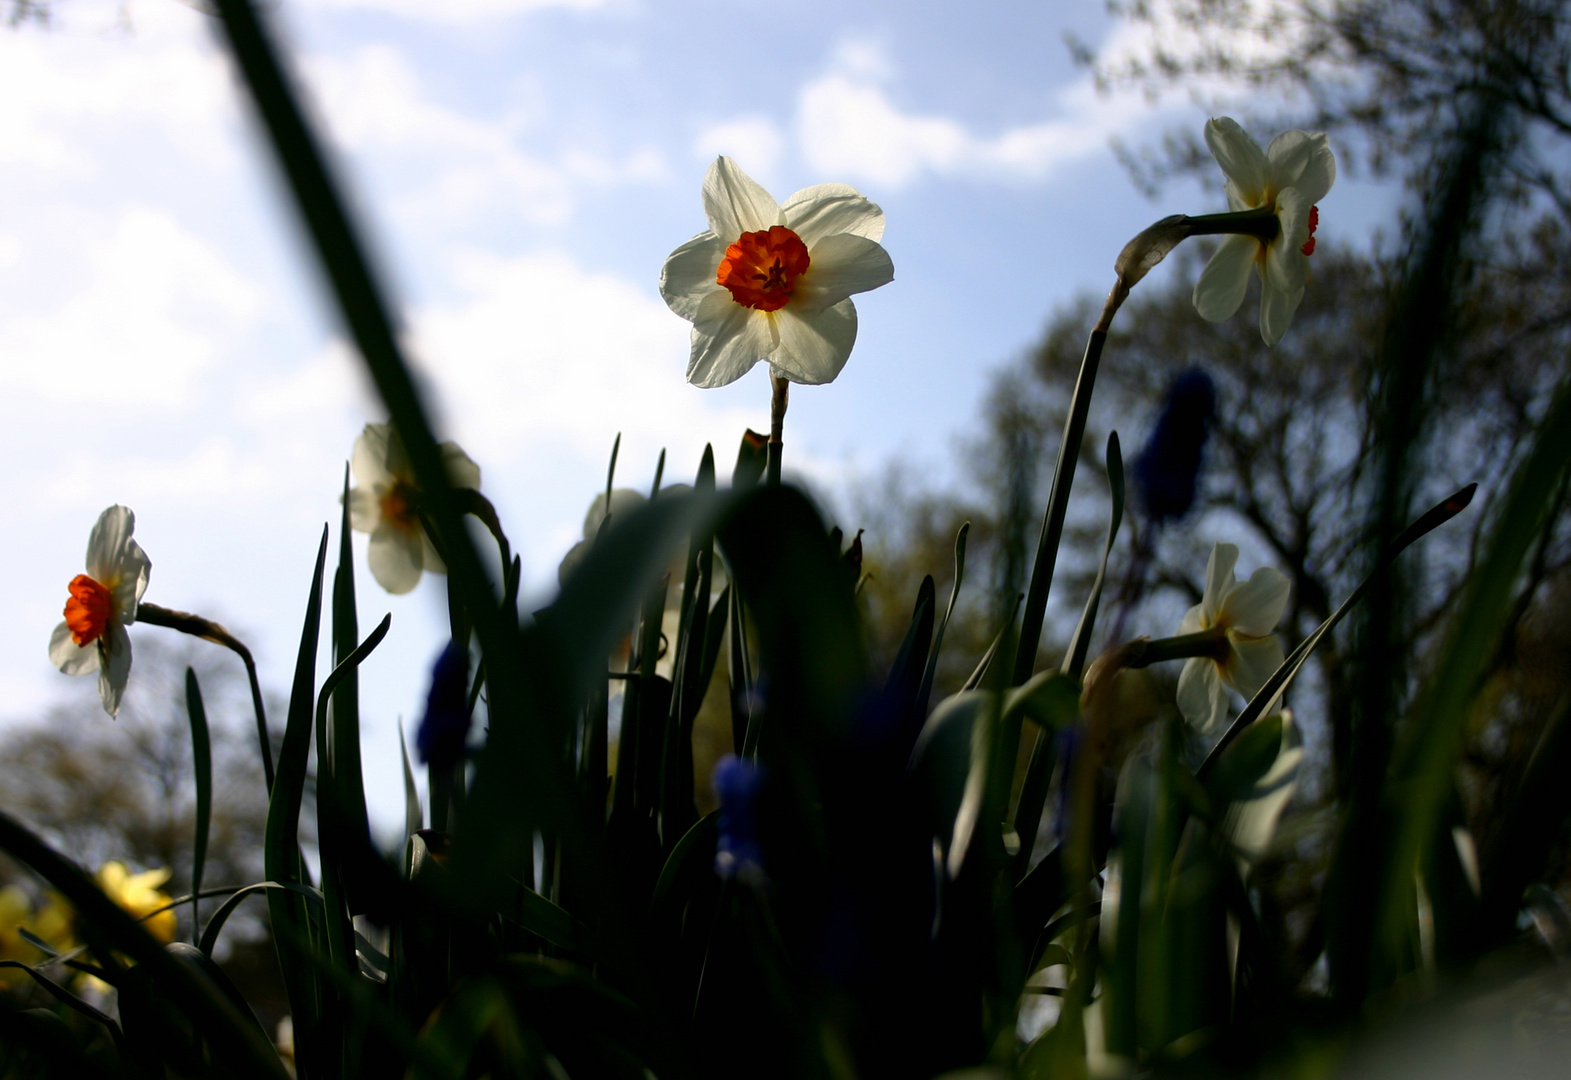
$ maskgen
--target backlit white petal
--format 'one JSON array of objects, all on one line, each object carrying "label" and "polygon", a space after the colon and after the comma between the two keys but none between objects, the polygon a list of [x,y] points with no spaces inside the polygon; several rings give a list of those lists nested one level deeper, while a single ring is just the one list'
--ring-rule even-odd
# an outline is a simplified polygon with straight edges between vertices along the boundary
[{"label": "backlit white petal", "polygon": [[1310,204],[1318,203],[1329,193],[1336,179],[1336,161],[1324,133],[1311,133],[1312,149],[1308,160],[1293,186],[1299,190]]},{"label": "backlit white petal", "polygon": [[[611,491],[610,509],[613,520],[630,514],[644,504],[647,500],[641,492],[630,488],[616,488]],[[585,517],[583,529],[583,537],[585,541],[592,541],[598,536],[606,514],[606,494],[602,491],[596,495]]]},{"label": "backlit white petal", "polygon": [[1208,561],[1206,582],[1202,602],[1202,618],[1204,627],[1209,628],[1217,625],[1224,601],[1235,583],[1234,570],[1239,553],[1239,548],[1231,543],[1215,543]]},{"label": "backlit white petal", "polygon": [[1276,636],[1272,634],[1262,637],[1230,637],[1232,651],[1225,672],[1225,679],[1247,699],[1251,699],[1285,660],[1284,652]]},{"label": "backlit white petal", "polygon": [[113,601],[116,618],[126,626],[135,622],[137,605],[146,589],[149,580],[151,564],[143,549],[133,540],[127,539],[113,593]]},{"label": "backlit white petal", "polygon": [[392,478],[387,469],[388,449],[391,427],[388,423],[376,424],[367,424],[356,440],[351,455],[351,470],[359,485],[373,487],[389,483]]},{"label": "backlit white petal", "polygon": [[1190,658],[1181,672],[1177,688],[1176,701],[1182,715],[1192,728],[1203,734],[1212,732],[1221,725],[1227,714],[1228,698],[1217,664],[1208,658]]},{"label": "backlit white petal", "polygon": [[857,316],[851,300],[842,301],[814,314],[799,314],[790,306],[773,314],[780,336],[780,347],[771,357],[775,374],[800,384],[817,385],[831,382],[845,365],[857,335]]},{"label": "backlit white petal", "polygon": [[1277,190],[1296,185],[1314,155],[1316,147],[1325,143],[1325,136],[1321,133],[1312,133],[1301,130],[1289,130],[1278,135],[1273,139],[1266,152],[1269,165],[1270,185]]},{"label": "backlit white petal", "polygon": [[838,183],[825,183],[802,189],[790,196],[781,207],[785,224],[794,231],[810,249],[827,237],[844,233],[860,236],[876,242],[882,239],[885,221],[882,209],[849,185]]},{"label": "backlit white petal", "polygon": [[383,589],[395,596],[411,592],[419,582],[423,568],[424,537],[419,530],[410,531],[399,528],[390,522],[382,522],[372,534],[368,545],[367,560],[373,576]]},{"label": "backlit white petal", "polygon": [[381,497],[379,493],[365,486],[352,488],[349,493],[349,513],[351,530],[370,533],[381,523]]},{"label": "backlit white petal", "polygon": [[687,380],[697,386],[709,388],[725,385],[741,377],[757,362],[773,353],[778,343],[771,321],[762,313],[735,303],[728,292],[723,290],[704,299],[695,316]]},{"label": "backlit white petal", "polygon": [[743,233],[765,230],[784,221],[779,206],[764,188],[745,174],[732,159],[722,156],[709,168],[702,186],[702,200],[710,230],[725,244],[733,243]]},{"label": "backlit white petal", "polygon": [[472,460],[463,449],[453,442],[445,441],[438,445],[449,482],[455,488],[465,488],[477,490],[481,487],[481,470],[477,463]]},{"label": "backlit white petal", "polygon": [[1248,580],[1234,586],[1225,597],[1219,619],[1221,626],[1247,636],[1258,637],[1273,634],[1285,611],[1290,589],[1290,582],[1286,575],[1275,568],[1263,566],[1256,569]]},{"label": "backlit white petal", "polygon": [[1261,336],[1265,343],[1273,346],[1280,341],[1290,327],[1294,315],[1303,297],[1304,288],[1288,291],[1266,287],[1262,291],[1260,322]]},{"label": "backlit white petal", "polygon": [[1205,141],[1227,178],[1235,184],[1239,197],[1244,200],[1246,206],[1259,206],[1264,200],[1263,195],[1269,181],[1268,159],[1256,142],[1231,118],[1223,117],[1209,120],[1204,130]]},{"label": "backlit white petal", "polygon": [[50,662],[58,669],[68,675],[77,676],[91,674],[99,669],[99,652],[95,642],[84,647],[77,645],[67,624],[63,621],[55,627],[51,637],[49,651]]},{"label": "backlit white petal", "polygon": [[134,530],[134,513],[124,506],[114,505],[103,511],[90,533],[85,562],[87,575],[106,586],[118,579],[125,550]]},{"label": "backlit white petal", "polygon": [[1196,604],[1189,609],[1181,620],[1177,633],[1183,635],[1198,632],[1207,628],[1202,621],[1204,609],[1202,604]]},{"label": "backlit white petal", "polygon": [[112,623],[105,634],[96,644],[100,654],[99,681],[98,686],[101,703],[106,712],[113,718],[117,713],[128,681],[132,663],[132,646],[130,637],[125,627]]},{"label": "backlit white petal", "polygon": [[1262,279],[1268,287],[1287,292],[1303,288],[1308,275],[1309,259],[1302,250],[1309,237],[1308,221],[1311,207],[1296,187],[1282,190],[1278,198],[1278,219],[1281,230],[1279,236],[1268,247],[1266,257],[1261,266]]},{"label": "backlit white petal", "polygon": [[1249,274],[1260,247],[1259,241],[1250,236],[1233,234],[1225,237],[1197,280],[1193,293],[1193,304],[1202,317],[1213,322],[1221,322],[1231,318],[1241,304],[1248,286]]},{"label": "backlit white petal", "polygon": [[893,280],[893,264],[885,249],[872,240],[847,233],[828,237],[810,251],[811,263],[808,270],[798,280],[786,310],[805,316],[815,314],[855,294],[877,288]]},{"label": "backlit white petal", "polygon": [[713,292],[723,290],[716,280],[719,266],[727,246],[713,232],[705,232],[684,243],[669,256],[662,268],[659,284],[661,295],[673,312],[691,322],[698,306],[704,297]]}]

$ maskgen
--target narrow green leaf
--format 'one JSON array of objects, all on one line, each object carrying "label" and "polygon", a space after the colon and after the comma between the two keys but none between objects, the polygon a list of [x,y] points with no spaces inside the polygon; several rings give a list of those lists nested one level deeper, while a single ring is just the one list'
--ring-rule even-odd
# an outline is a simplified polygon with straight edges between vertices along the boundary
[{"label": "narrow green leaf", "polygon": [[0,961],[0,969],[8,968],[22,970],[61,1003],[105,1027],[119,1052],[124,1055],[124,1037],[119,1024],[112,1018],[78,996],[52,980],[37,969],[19,961],[5,959]]},{"label": "narrow green leaf", "polygon": [[409,759],[407,742],[400,717],[397,724],[401,754],[405,799],[405,839],[424,828],[424,814],[413,770]]},{"label": "narrow green leaf", "polygon": [[201,936],[198,947],[203,953],[210,956],[217,943],[217,939],[228,919],[246,898],[270,890],[281,890],[290,892],[304,898],[307,903],[315,907],[322,903],[322,893],[313,887],[294,882],[276,882],[268,881],[253,884],[233,890],[228,899],[211,917]]},{"label": "narrow green leaf", "polygon": [[[333,838],[340,851],[367,851],[371,846],[361,754],[357,667],[351,667],[341,677],[332,695],[325,754],[319,745],[318,771],[328,779],[324,786],[319,775],[319,800],[325,792],[336,830],[343,839]],[[333,663],[341,667],[359,643],[354,566],[349,517],[349,472],[346,466],[343,489],[338,566],[334,578],[332,602]],[[351,914],[366,910],[364,896],[370,884],[358,870],[358,859],[339,861],[344,878],[342,884]]]},{"label": "narrow green leaf", "polygon": [[967,541],[971,523],[966,520],[957,533],[954,546],[954,573],[950,596],[942,619],[938,625],[919,688],[915,707],[918,715],[924,719],[927,713],[941,648],[947,627],[954,612],[964,575]]},{"label": "narrow green leaf", "polygon": [[[298,845],[299,814],[307,771],[315,695],[315,664],[319,638],[322,593],[328,534],[324,526],[314,571],[297,658],[284,737],[264,835],[264,868],[269,881],[301,883],[305,874]],[[314,1080],[326,1065],[320,1023],[323,1004],[319,999],[317,982],[309,967],[279,944],[279,963],[294,1020],[298,1063],[304,1080]],[[309,935],[306,913],[299,898],[286,892],[271,892],[268,897],[270,915],[276,933],[293,933],[303,938]]]},{"label": "narrow green leaf", "polygon": [[1121,524],[1125,503],[1125,486],[1122,458],[1117,432],[1109,432],[1106,450],[1106,466],[1109,479],[1111,499],[1111,517],[1098,571],[1061,669],[1078,681],[1083,671],[1095,625],[1100,601],[1106,583],[1108,563]]},{"label": "narrow green leaf", "polygon": [[193,937],[200,923],[199,910],[195,896],[200,894],[208,846],[211,815],[212,778],[210,734],[197,678],[193,669],[188,667],[186,673],[186,699],[192,739],[194,780],[196,796],[195,815],[195,831],[192,859],[191,884],[193,894],[192,909]]}]

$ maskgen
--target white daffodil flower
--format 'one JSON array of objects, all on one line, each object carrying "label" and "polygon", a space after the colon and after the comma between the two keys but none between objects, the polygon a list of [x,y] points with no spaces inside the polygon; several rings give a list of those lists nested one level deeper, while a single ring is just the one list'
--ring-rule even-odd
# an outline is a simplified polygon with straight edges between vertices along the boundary
[{"label": "white daffodil flower", "polygon": [[1238,691],[1247,699],[1253,697],[1284,660],[1284,653],[1274,631],[1286,608],[1290,584],[1285,574],[1271,567],[1258,567],[1247,582],[1235,581],[1234,569],[1240,550],[1233,544],[1216,543],[1210,556],[1202,601],[1187,612],[1179,628],[1180,635],[1214,631],[1219,636],[1215,655],[1188,659],[1178,681],[1177,700],[1180,711],[1193,728],[1205,734],[1217,729],[1228,713],[1228,686]]},{"label": "white daffodil flower", "polygon": [[727,157],[719,157],[707,172],[701,196],[710,228],[672,252],[661,270],[660,293],[674,312],[693,323],[687,381],[702,387],[717,387],[736,381],[760,360],[770,361],[775,377],[803,384],[832,382],[846,363],[857,334],[857,315],[849,296],[882,286],[893,279],[892,261],[878,242],[884,232],[884,211],[847,184],[822,184],[802,189],[780,204]]},{"label": "white daffodil flower", "polygon": [[1205,128],[1205,141],[1227,177],[1225,190],[1232,211],[1269,208],[1278,220],[1276,236],[1267,243],[1252,235],[1228,234],[1198,279],[1192,297],[1201,316],[1213,322],[1225,321],[1237,311],[1245,295],[1251,266],[1262,280],[1260,328],[1266,344],[1275,345],[1287,331],[1302,298],[1318,220],[1318,203],[1330,191],[1336,176],[1336,164],[1324,133],[1293,130],[1279,134],[1265,151],[1231,118],[1210,119]]},{"label": "white daffodil flower", "polygon": [[138,604],[147,586],[150,574],[151,561],[132,537],[135,521],[133,511],[117,504],[102,512],[90,535],[85,561],[86,573],[78,574],[68,585],[70,596],[64,610],[65,619],[52,632],[49,649],[50,662],[67,675],[99,674],[99,696],[104,709],[112,717],[117,714],[128,680],[132,659],[132,644],[126,627],[135,622]]},{"label": "white daffodil flower", "polygon": [[[353,530],[369,533],[368,563],[374,579],[389,593],[397,595],[412,591],[424,572],[445,573],[446,567],[419,520],[420,491],[405,449],[390,423],[368,424],[355,442],[350,465],[358,485],[349,492],[350,525]],[[479,490],[480,467],[454,442],[439,444],[451,486]]]}]

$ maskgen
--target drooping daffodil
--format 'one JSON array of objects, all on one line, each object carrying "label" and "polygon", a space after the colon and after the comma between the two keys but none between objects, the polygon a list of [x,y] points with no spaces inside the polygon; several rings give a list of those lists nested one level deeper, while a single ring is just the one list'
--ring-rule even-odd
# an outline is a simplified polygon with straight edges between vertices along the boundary
[{"label": "drooping daffodil", "polygon": [[133,511],[117,504],[102,512],[90,535],[85,562],[86,572],[75,576],[68,585],[69,595],[64,611],[65,619],[52,632],[49,649],[50,662],[69,676],[99,673],[99,697],[104,708],[111,717],[117,714],[128,680],[132,659],[132,647],[127,627],[136,621],[138,604],[147,586],[151,567],[149,558],[132,537],[135,521]]},{"label": "drooping daffodil", "polygon": [[1246,582],[1238,582],[1233,575],[1239,552],[1237,545],[1217,542],[1211,551],[1202,601],[1187,612],[1180,625],[1179,634],[1213,633],[1217,639],[1211,655],[1188,658],[1179,678],[1176,703],[1187,722],[1201,733],[1215,732],[1227,715],[1229,686],[1251,699],[1284,660],[1284,653],[1274,631],[1285,610],[1290,590],[1287,576],[1272,567],[1258,567]]},{"label": "drooping daffodil", "polygon": [[1270,210],[1278,225],[1269,242],[1253,235],[1231,234],[1225,237],[1198,280],[1193,293],[1194,306],[1203,317],[1216,323],[1231,318],[1243,301],[1252,266],[1262,281],[1260,331],[1266,344],[1275,345],[1285,334],[1302,299],[1318,223],[1318,204],[1330,190],[1336,177],[1335,160],[1324,133],[1293,130],[1279,134],[1265,151],[1231,118],[1208,120],[1204,133],[1207,144],[1227,178],[1225,188],[1231,211]]},{"label": "drooping daffodil", "polygon": [[803,188],[781,204],[725,156],[710,166],[702,186],[702,200],[709,228],[674,251],[663,264],[660,293],[674,312],[693,323],[687,380],[700,387],[717,387],[736,381],[760,360],[769,360],[775,377],[807,385],[831,382],[845,365],[857,335],[857,315],[849,296],[882,286],[893,279],[892,261],[879,242],[885,228],[883,211],[849,185],[832,183]]},{"label": "drooping daffodil", "polygon": [[172,875],[168,868],[155,869],[133,874],[122,862],[110,861],[102,866],[95,878],[100,889],[120,907],[143,922],[143,926],[156,938],[165,943],[173,941],[178,929],[177,915],[173,909],[166,909],[172,898],[160,890]]},{"label": "drooping daffodil", "polygon": [[[387,592],[397,595],[412,591],[424,572],[445,573],[445,565],[422,525],[420,514],[421,493],[405,447],[390,423],[369,423],[355,441],[350,464],[357,484],[349,493],[350,528],[370,534],[368,561],[373,577]],[[442,442],[439,447],[452,487],[479,490],[480,467],[454,442]]]}]

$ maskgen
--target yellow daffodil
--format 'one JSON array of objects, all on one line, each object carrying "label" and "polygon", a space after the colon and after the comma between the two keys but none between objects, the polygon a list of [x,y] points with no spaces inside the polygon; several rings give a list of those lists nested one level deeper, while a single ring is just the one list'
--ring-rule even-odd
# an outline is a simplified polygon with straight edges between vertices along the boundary
[{"label": "yellow daffodil", "polygon": [[1231,211],[1270,210],[1278,224],[1270,241],[1252,235],[1232,234],[1225,237],[1198,280],[1193,293],[1194,306],[1203,317],[1216,323],[1230,318],[1242,303],[1252,266],[1262,281],[1260,328],[1263,340],[1272,346],[1284,336],[1301,301],[1318,224],[1318,203],[1330,191],[1336,176],[1335,160],[1324,133],[1295,130],[1279,134],[1265,151],[1231,118],[1210,119],[1205,128],[1205,141],[1227,177],[1225,190]]},{"label": "yellow daffodil", "polygon": [[[415,588],[424,572],[445,573],[445,565],[419,520],[420,492],[406,451],[391,424],[368,424],[355,442],[350,465],[357,484],[349,493],[350,524],[354,530],[371,534],[367,559],[374,579],[390,594],[406,594]],[[479,490],[481,469],[456,443],[444,442],[439,447],[453,487]]]},{"label": "yellow daffodil", "polygon": [[671,253],[661,270],[660,293],[674,312],[693,323],[687,381],[702,387],[718,387],[737,380],[759,360],[769,360],[775,377],[806,385],[831,382],[845,365],[857,334],[857,315],[849,296],[882,286],[893,279],[892,261],[879,243],[884,229],[883,210],[846,184],[822,184],[800,190],[781,204],[728,158],[720,156],[707,172],[701,196],[709,228]]},{"label": "yellow daffodil", "polygon": [[99,674],[99,695],[104,709],[113,717],[117,713],[128,679],[133,654],[127,627],[135,622],[138,604],[148,584],[151,562],[132,536],[135,520],[131,509],[116,505],[104,510],[90,534],[86,557],[86,573],[78,574],[68,585],[70,595],[64,610],[65,620],[54,629],[49,646],[50,661],[66,675]]},{"label": "yellow daffodil", "polygon": [[1186,612],[1178,632],[1183,635],[1211,632],[1217,637],[1213,655],[1188,658],[1180,676],[1176,702],[1188,723],[1203,734],[1216,730],[1228,714],[1228,686],[1251,698],[1285,659],[1274,631],[1288,603],[1289,582],[1285,574],[1271,567],[1259,567],[1246,583],[1235,581],[1234,568],[1240,551],[1234,544],[1217,543],[1211,552],[1202,602]]},{"label": "yellow daffodil", "polygon": [[149,870],[133,875],[122,862],[110,861],[101,866],[95,879],[100,889],[111,899],[134,917],[143,920],[143,926],[156,938],[165,943],[173,941],[177,932],[178,921],[174,909],[157,911],[170,903],[171,897],[159,890],[170,878],[170,870],[166,868]]}]

